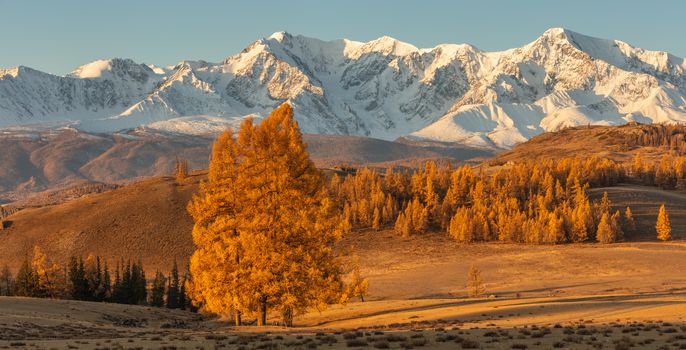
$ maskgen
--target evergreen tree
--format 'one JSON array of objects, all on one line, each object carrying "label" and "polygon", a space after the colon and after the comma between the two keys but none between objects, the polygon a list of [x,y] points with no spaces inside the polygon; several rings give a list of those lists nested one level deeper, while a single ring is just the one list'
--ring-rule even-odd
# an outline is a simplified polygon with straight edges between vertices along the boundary
[{"label": "evergreen tree", "polygon": [[166,307],[174,309],[179,307],[180,289],[179,282],[179,278],[178,267],[176,261],[174,261],[169,280],[169,285],[167,291],[167,296]]},{"label": "evergreen tree", "polygon": [[150,306],[159,307],[163,307],[164,305],[165,290],[166,278],[162,273],[158,271],[155,276],[155,278],[152,285],[151,294]]},{"label": "evergreen tree", "polygon": [[68,276],[69,275],[70,286],[70,290],[71,298],[75,300],[89,300],[90,297],[88,281],[86,277],[84,262],[82,258],[71,257],[70,261],[69,268]]},{"label": "evergreen tree", "polygon": [[123,264],[123,259],[121,265],[120,262],[117,262],[115,270],[115,278],[114,282],[112,286],[112,293],[111,298],[112,302],[119,303],[123,303],[123,285],[121,273],[121,267]]},{"label": "evergreen tree", "polygon": [[129,259],[126,264],[127,265],[122,265],[122,271],[121,294],[121,298],[120,303],[127,304],[135,304],[134,285],[134,279],[131,262]]},{"label": "evergreen tree", "polygon": [[129,294],[130,298],[128,302],[130,304],[145,304],[147,301],[147,283],[142,265],[140,261],[138,263],[134,262],[131,268],[131,273],[130,284],[129,286],[130,290]]},{"label": "evergreen tree", "polygon": [[186,289],[186,285],[188,281],[188,277],[185,273],[181,284],[179,290],[179,309],[184,310],[189,306],[189,302]]},{"label": "evergreen tree", "polygon": [[102,287],[98,295],[98,299],[102,301],[106,301],[110,302],[112,298],[112,283],[110,274],[107,262],[105,262],[103,272],[103,280]]},{"label": "evergreen tree", "polygon": [[15,287],[14,279],[8,265],[4,265],[0,273],[0,295],[9,296],[14,295],[14,291]]},{"label": "evergreen tree", "polygon": [[193,236],[197,249],[191,258],[190,269],[193,277],[191,290],[195,303],[201,303],[209,312],[226,313],[232,310],[257,316],[257,325],[265,325],[269,309],[280,312],[286,325],[291,325],[293,315],[310,307],[323,308],[328,302],[338,299],[343,288],[338,258],[332,246],[340,237],[342,226],[340,216],[327,196],[322,176],[309,158],[290,105],[284,103],[256,126],[249,118],[242,124],[236,141],[231,131],[223,133],[213,146],[208,179],[188,207],[195,222]]},{"label": "evergreen tree", "polygon": [[671,239],[671,226],[667,211],[664,204],[662,204],[659,210],[656,226],[657,238],[662,241],[666,241]]},{"label": "evergreen tree", "polygon": [[91,254],[86,259],[84,263],[85,274],[85,278],[87,285],[86,300],[95,301],[101,301],[101,296],[103,287],[102,278],[103,280],[101,262],[99,256],[95,256]]},{"label": "evergreen tree", "polygon": [[25,258],[19,270],[15,279],[15,295],[20,296],[33,297],[37,296],[39,286],[39,282],[37,274],[29,262],[28,258]]}]

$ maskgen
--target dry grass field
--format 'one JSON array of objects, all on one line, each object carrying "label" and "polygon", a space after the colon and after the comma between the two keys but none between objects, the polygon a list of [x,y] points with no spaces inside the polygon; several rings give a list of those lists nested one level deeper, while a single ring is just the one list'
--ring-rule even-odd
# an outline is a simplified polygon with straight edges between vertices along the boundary
[{"label": "dry grass field", "polygon": [[[587,348],[628,349],[630,345],[636,348],[679,348],[686,343],[686,290],[686,244],[681,242],[665,243],[642,242],[607,245],[590,244],[553,246],[500,244],[496,243],[463,245],[434,235],[404,240],[387,231],[357,233],[345,241],[347,250],[353,245],[364,275],[370,279],[370,289],[367,301],[334,306],[322,312],[314,311],[296,318],[295,327],[288,329],[277,326],[278,318],[269,319],[272,326],[264,328],[249,326],[234,328],[229,322],[180,311],[144,307],[42,299],[0,298],[0,348],[68,349],[83,348],[187,348],[269,349],[416,348],[444,349],[475,348],[486,349]],[[471,263],[481,269],[487,293],[481,298],[466,298],[466,274]]]}]

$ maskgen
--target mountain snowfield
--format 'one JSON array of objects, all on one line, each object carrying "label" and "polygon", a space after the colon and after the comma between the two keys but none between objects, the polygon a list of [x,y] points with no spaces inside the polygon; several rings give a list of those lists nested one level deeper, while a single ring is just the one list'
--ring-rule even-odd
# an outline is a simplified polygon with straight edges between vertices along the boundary
[{"label": "mountain snowfield", "polygon": [[110,132],[140,127],[167,132],[197,135],[217,132],[228,126],[236,126],[246,116],[261,117],[284,101],[292,104],[304,133],[358,135],[390,140],[403,136],[412,139],[459,143],[480,148],[508,148],[542,132],[583,124],[621,124],[631,121],[646,123],[686,123],[686,61],[665,52],[643,50],[620,41],[599,39],[554,27],[529,44],[502,52],[484,52],[471,45],[444,44],[428,49],[421,49],[386,36],[366,43],[347,40],[326,41],[279,32],[251,44],[241,52],[218,63],[187,61],[165,68],[137,63],[127,59],[99,60],[80,67],[62,78],[25,67],[0,70],[0,126],[65,122],[85,131]]}]

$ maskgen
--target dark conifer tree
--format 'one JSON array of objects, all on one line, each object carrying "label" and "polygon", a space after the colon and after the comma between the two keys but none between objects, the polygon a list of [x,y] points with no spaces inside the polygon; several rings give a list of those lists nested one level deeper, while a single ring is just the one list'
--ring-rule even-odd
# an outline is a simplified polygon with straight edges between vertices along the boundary
[{"label": "dark conifer tree", "polygon": [[162,273],[158,271],[155,276],[152,287],[150,305],[156,307],[160,307],[164,306],[165,286],[166,282],[166,278]]},{"label": "dark conifer tree", "polygon": [[134,300],[133,287],[132,278],[133,280],[131,261],[129,260],[123,268],[123,273],[121,287],[121,298],[120,303],[129,304],[135,304]]},{"label": "dark conifer tree", "polygon": [[29,262],[28,258],[25,258],[18,272],[17,276],[15,280],[15,294],[19,296],[33,297],[36,296],[39,287],[38,282],[38,276],[37,274]]},{"label": "dark conifer tree", "polygon": [[14,279],[12,275],[8,265],[5,265],[0,273],[0,295],[9,296],[14,295]]},{"label": "dark conifer tree", "polygon": [[109,271],[107,262],[104,263],[103,276],[103,280],[101,288],[101,292],[99,295],[100,300],[103,301],[111,301],[112,292],[111,289],[111,277]]},{"label": "dark conifer tree", "polygon": [[111,297],[111,301],[117,303],[123,303],[122,288],[121,267],[123,264],[123,259],[121,265],[120,262],[117,262],[115,270],[115,278],[114,283],[112,287]]},{"label": "dark conifer tree", "polygon": [[187,274],[184,274],[184,276],[181,284],[179,288],[179,303],[178,308],[184,310],[186,310],[187,307],[190,303],[187,297],[186,287],[187,279]]},{"label": "dark conifer tree", "polygon": [[179,278],[178,267],[176,261],[174,261],[171,273],[169,280],[169,284],[167,292],[167,305],[166,303],[167,308],[179,308],[180,291],[179,288]]},{"label": "dark conifer tree", "polygon": [[71,298],[75,300],[88,300],[90,296],[89,290],[88,281],[86,277],[84,263],[82,258],[71,257],[68,271],[70,286],[70,290]]}]

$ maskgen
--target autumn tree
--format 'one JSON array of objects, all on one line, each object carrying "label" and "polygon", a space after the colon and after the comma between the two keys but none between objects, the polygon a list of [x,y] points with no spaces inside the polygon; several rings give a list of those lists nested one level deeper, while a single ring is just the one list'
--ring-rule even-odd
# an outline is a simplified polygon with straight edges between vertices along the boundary
[{"label": "autumn tree", "polygon": [[616,233],[611,222],[611,219],[608,213],[603,213],[600,221],[598,227],[596,234],[596,240],[601,243],[611,243],[616,241]]},{"label": "autumn tree", "polygon": [[179,184],[180,183],[188,176],[188,164],[187,160],[183,159],[182,159],[177,156],[175,160],[174,172],[174,176]]},{"label": "autumn tree", "polygon": [[481,276],[481,272],[475,265],[471,265],[468,272],[467,281],[467,285],[468,293],[470,297],[477,297],[482,296],[485,292],[485,287],[482,280]]},{"label": "autumn tree", "polygon": [[58,264],[50,259],[48,257],[39,246],[34,246],[34,255],[32,261],[32,266],[33,270],[36,274],[37,282],[36,296],[43,297],[48,297],[55,298],[61,296],[62,292],[65,288],[63,284],[62,271],[62,267]]},{"label": "autumn tree", "polygon": [[671,226],[667,211],[664,204],[662,204],[659,210],[656,225],[657,238],[662,241],[666,241],[671,239]]},{"label": "autumn tree", "polygon": [[632,211],[631,211],[630,207],[627,206],[623,217],[623,226],[624,230],[627,235],[631,235],[636,232],[636,227],[635,222]]},{"label": "autumn tree", "polygon": [[356,265],[353,269],[351,277],[351,280],[348,285],[345,292],[345,298],[352,298],[356,297],[360,299],[360,301],[364,302],[364,298],[367,293],[369,283],[367,278],[361,277],[360,273],[359,266]]},{"label": "autumn tree", "polygon": [[372,225],[372,229],[377,231],[380,229],[381,225],[381,216],[380,212],[378,208],[375,208],[373,214]]},{"label": "autumn tree", "polygon": [[257,316],[257,325],[265,325],[269,309],[280,313],[285,325],[291,325],[294,315],[311,307],[323,308],[327,303],[338,300],[343,288],[337,255],[333,250],[333,244],[340,239],[342,225],[338,211],[327,195],[322,176],[310,159],[290,105],[284,103],[256,126],[250,118],[243,122],[236,139],[230,129],[220,135],[213,146],[208,178],[189,205],[189,212],[194,219],[193,239],[197,248],[191,259],[190,268],[193,279],[189,286],[194,302],[203,306],[207,311],[224,314],[233,311],[238,325],[242,314]]}]

